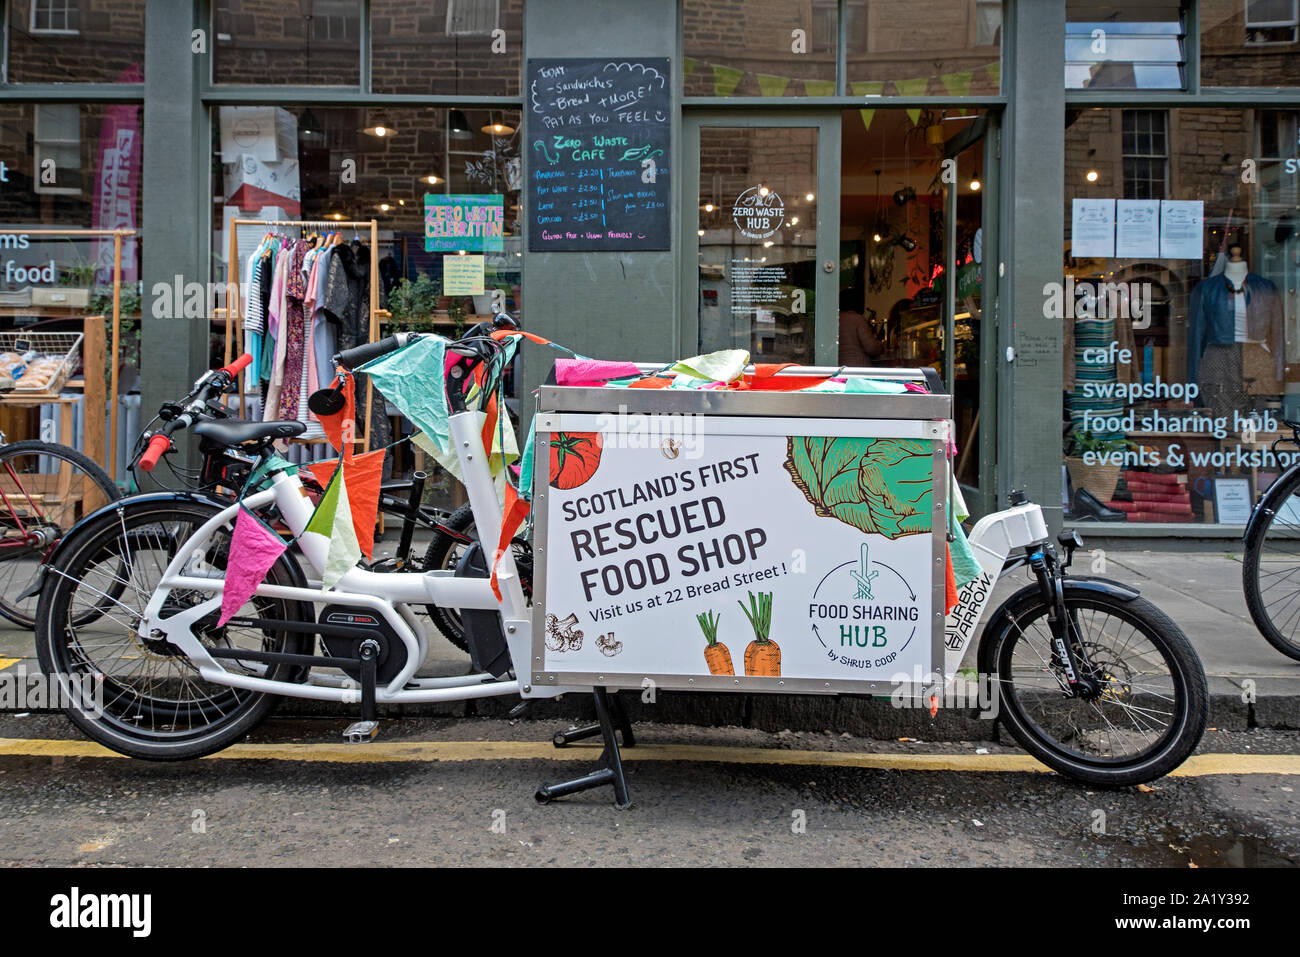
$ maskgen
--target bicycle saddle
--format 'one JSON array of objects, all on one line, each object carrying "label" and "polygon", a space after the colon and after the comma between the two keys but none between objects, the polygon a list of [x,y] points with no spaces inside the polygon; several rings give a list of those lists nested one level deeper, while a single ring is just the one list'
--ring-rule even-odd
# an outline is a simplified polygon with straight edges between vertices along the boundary
[{"label": "bicycle saddle", "polygon": [[251,442],[262,441],[270,439],[287,439],[298,435],[305,431],[306,424],[297,420],[254,422],[234,420],[204,420],[194,426],[192,431],[200,436],[225,446],[236,446]]}]

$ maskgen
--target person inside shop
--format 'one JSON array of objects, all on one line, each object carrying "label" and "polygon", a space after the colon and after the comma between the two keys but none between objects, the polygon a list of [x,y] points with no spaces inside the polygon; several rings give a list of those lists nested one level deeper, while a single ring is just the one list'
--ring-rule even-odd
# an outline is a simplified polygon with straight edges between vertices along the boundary
[{"label": "person inside shop", "polygon": [[859,309],[860,294],[855,288],[851,287],[840,291],[839,332],[839,361],[842,366],[865,367],[873,365],[873,360],[881,355],[882,344],[867,319]]}]

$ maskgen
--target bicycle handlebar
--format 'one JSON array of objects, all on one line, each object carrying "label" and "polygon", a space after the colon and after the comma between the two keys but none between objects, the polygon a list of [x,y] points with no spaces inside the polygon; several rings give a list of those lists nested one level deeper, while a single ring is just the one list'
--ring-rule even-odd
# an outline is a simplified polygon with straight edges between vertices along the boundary
[{"label": "bicycle handlebar", "polygon": [[253,358],[251,354],[245,353],[228,365],[217,371],[227,374],[232,379],[245,369],[251,363]]},{"label": "bicycle handlebar", "polygon": [[170,449],[171,441],[167,435],[160,433],[153,436],[150,440],[146,450],[140,458],[139,463],[142,470],[150,473],[156,466],[162,455]]},{"label": "bicycle handlebar", "polygon": [[375,342],[365,344],[337,353],[334,358],[336,363],[351,371],[372,360],[395,351],[421,338],[420,333],[400,333]]}]

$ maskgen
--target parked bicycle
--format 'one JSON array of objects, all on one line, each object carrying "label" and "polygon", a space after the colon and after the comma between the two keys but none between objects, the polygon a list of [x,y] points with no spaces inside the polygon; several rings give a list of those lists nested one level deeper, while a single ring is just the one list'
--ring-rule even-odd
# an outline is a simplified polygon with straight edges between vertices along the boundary
[{"label": "parked bicycle", "polygon": [[[1291,659],[1300,661],[1300,457],[1273,482],[1255,506],[1244,533],[1243,586],[1248,610],[1258,630],[1273,647]],[[1271,448],[1276,456],[1280,443],[1293,444],[1300,448],[1300,422],[1285,420],[1293,435],[1275,440]]]},{"label": "parked bicycle", "polygon": [[[213,370],[199,379],[190,393],[177,402],[166,403],[138,440],[131,466],[159,478],[159,465],[164,465],[172,479],[161,483],[169,491],[188,491],[201,496],[233,500],[245,484],[260,455],[268,453],[276,438],[289,438],[303,431],[283,422],[282,436],[269,435],[231,447],[196,426],[202,423],[232,421],[232,410],[221,399],[235,389],[236,377],[248,363],[243,358],[222,369]],[[385,480],[380,487],[379,512],[397,523],[397,542],[394,551],[366,566],[376,572],[420,572],[432,570],[454,570],[467,548],[478,540],[472,510],[468,503],[450,511],[424,502],[427,474],[418,471],[409,479]],[[423,608],[442,635],[463,652],[470,651],[458,611],[429,603]],[[200,467],[195,472],[176,462],[171,440],[178,432],[192,428],[199,436]],[[526,539],[519,536],[513,543],[526,593],[531,593],[531,550]],[[518,328],[513,319],[504,314],[471,333],[480,335],[495,328]],[[308,493],[317,497],[324,491],[308,471],[299,475]],[[416,530],[432,533],[422,553],[413,551]]]},{"label": "parked bicycle", "polygon": [[71,527],[103,505],[121,497],[121,491],[101,467],[79,451],[66,445],[38,440],[7,442],[0,432],[0,616],[27,630],[34,628],[41,566]]},{"label": "parked bicycle", "polygon": [[[377,706],[516,695],[532,699],[585,688],[539,687],[528,680],[533,626],[515,557],[509,549],[499,559],[499,596],[489,580],[489,558],[475,542],[454,569],[383,573],[354,567],[328,593],[320,590],[329,544],[319,536],[302,536],[314,511],[298,474],[272,465],[269,486],[241,502],[181,493],[134,497],[91,516],[52,555],[39,611],[38,652],[44,672],[56,676],[72,703],[66,713],[92,739],[125,755],[160,760],[189,759],[217,751],[239,740],[269,714],[281,696],[359,703],[362,719],[374,720]],[[1118,786],[1150,780],[1171,771],[1194,750],[1206,725],[1208,705],[1205,676],[1195,652],[1175,624],[1130,588],[1115,582],[1067,574],[1078,538],[1062,536],[1063,558],[1049,538],[1041,509],[1020,497],[1006,510],[982,518],[969,537],[985,569],[999,569],[1012,551],[1023,550],[1035,580],[993,612],[978,651],[981,670],[995,677],[1002,721],[1025,748],[1054,769],[1092,785]],[[504,521],[482,444],[482,397],[490,395],[504,358],[498,341],[477,333],[446,346],[458,357],[455,377],[429,369],[446,387],[451,445],[460,459],[475,525],[483,542],[497,541]],[[277,519],[300,545],[280,555],[251,599],[225,625],[217,626],[234,522],[241,506]],[[462,615],[475,669],[468,676],[416,677],[429,643],[411,608],[432,602]],[[192,428],[227,457],[250,467],[266,463],[269,443],[300,428],[297,423],[205,420]],[[412,333],[347,351],[338,360],[349,369],[420,339]],[[987,609],[991,583],[963,594],[952,620],[976,623]],[[954,683],[973,626],[946,650],[944,679]],[[538,792],[542,801],[607,778],[602,771],[574,785]],[[468,399],[464,387],[474,369],[481,373],[478,401]],[[149,443],[155,459],[169,439],[163,434]],[[92,702],[79,692],[93,683],[103,694]],[[612,731],[605,727],[606,750],[618,748]],[[598,713],[605,691],[596,687]]]}]

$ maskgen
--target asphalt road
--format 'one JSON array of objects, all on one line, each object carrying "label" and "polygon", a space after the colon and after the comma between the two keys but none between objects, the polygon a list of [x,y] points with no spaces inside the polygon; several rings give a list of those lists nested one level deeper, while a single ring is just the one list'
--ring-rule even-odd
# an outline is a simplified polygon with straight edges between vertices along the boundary
[{"label": "asphalt road", "polygon": [[389,720],[373,745],[341,745],[341,720],[270,720],[240,748],[200,761],[164,765],[80,754],[95,753],[61,716],[0,715],[0,863],[15,865],[329,866],[334,865],[862,865],[1293,866],[1300,864],[1300,737],[1295,732],[1210,732],[1182,776],[1167,777],[1147,789],[1091,791],[1045,771],[1025,771],[1029,759],[1008,745],[857,740],[833,735],[655,725],[638,726],[639,748],[626,750],[634,807],[614,809],[608,788],[539,807],[532,798],[537,785],[586,772],[596,752],[581,744],[559,753],[547,743],[555,728],[548,722],[465,718]]}]

